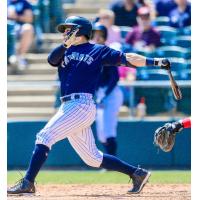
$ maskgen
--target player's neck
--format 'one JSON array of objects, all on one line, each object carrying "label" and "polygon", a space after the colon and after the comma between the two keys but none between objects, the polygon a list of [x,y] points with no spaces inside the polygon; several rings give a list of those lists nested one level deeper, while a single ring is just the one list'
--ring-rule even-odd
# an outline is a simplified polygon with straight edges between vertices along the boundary
[{"label": "player's neck", "polygon": [[80,45],[86,43],[88,43],[88,40],[84,37],[81,37],[77,38],[77,39],[74,44],[75,46]]}]

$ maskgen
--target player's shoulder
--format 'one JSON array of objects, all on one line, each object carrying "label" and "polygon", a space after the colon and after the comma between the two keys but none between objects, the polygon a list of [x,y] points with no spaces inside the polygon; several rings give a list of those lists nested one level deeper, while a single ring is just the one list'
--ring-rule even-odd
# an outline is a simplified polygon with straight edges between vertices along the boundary
[{"label": "player's shoulder", "polygon": [[108,46],[101,44],[91,44],[90,42],[91,45],[94,49],[102,51],[102,50],[110,48]]}]

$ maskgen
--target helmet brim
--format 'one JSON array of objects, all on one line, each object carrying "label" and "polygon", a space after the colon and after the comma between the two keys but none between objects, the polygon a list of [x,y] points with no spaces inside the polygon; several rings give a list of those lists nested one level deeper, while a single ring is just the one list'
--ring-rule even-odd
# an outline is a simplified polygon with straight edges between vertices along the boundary
[{"label": "helmet brim", "polygon": [[75,26],[79,27],[79,25],[73,23],[69,23],[65,24],[67,23],[61,23],[63,24],[59,24],[57,27],[57,31],[61,33],[64,33],[67,27],[68,28],[73,28],[71,27]]}]

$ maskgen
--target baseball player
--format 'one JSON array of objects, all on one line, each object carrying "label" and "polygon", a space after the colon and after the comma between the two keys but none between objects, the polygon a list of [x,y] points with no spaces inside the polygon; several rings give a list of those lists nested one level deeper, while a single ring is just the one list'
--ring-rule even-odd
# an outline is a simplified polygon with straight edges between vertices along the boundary
[{"label": "baseball player", "polygon": [[96,107],[93,100],[93,96],[95,91],[96,85],[102,70],[102,66],[118,66],[122,64],[131,67],[154,66],[158,68],[169,69],[171,64],[167,59],[161,58],[147,58],[138,54],[130,53],[125,54],[119,51],[114,50],[106,46],[98,44],[92,44],[88,42],[92,31],[92,25],[89,20],[82,17],[75,16],[71,16],[62,24],[58,25],[58,31],[63,34],[63,43],[53,50],[48,57],[48,61],[52,66],[57,67],[59,77],[61,84],[61,97],[62,103],[57,113],[50,120],[42,130],[36,135],[35,147],[28,168],[24,177],[15,185],[7,190],[7,194],[12,194],[35,193],[35,188],[34,183],[37,175],[47,158],[52,146],[59,141],[67,138],[74,149],[87,165],[98,168],[117,171],[127,175],[133,180],[133,186],[129,193],[139,193],[147,182],[151,174],[150,172],[144,169],[130,165],[116,157],[108,154],[103,153],[97,149],[92,132],[91,125],[94,122],[96,114]]},{"label": "baseball player", "polygon": [[184,129],[187,128],[191,128],[191,119],[189,118],[184,118],[186,119],[181,119],[181,120],[170,123],[166,123],[164,126],[160,127],[155,131],[154,138],[154,144],[159,147],[165,152],[170,152],[172,149],[175,143],[176,134],[180,132]]},{"label": "baseball player", "polygon": [[[98,140],[102,143],[106,153],[113,155],[116,155],[117,145],[116,140],[117,130],[117,119],[120,106],[123,104],[123,96],[122,92],[117,84],[119,80],[119,76],[118,69],[114,66],[107,66],[102,68],[102,71],[97,85],[96,98],[97,107],[96,116],[96,127]],[[92,41],[98,44],[105,44],[107,36],[107,29],[103,24],[96,23],[93,27]]]}]

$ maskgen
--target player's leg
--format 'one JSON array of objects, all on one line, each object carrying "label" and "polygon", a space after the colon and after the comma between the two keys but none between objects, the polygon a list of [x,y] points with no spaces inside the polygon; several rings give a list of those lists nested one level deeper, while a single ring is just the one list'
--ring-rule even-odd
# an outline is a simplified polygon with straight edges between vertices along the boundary
[{"label": "player's leg", "polygon": [[125,174],[129,176],[134,182],[134,186],[130,192],[135,193],[136,193],[140,192],[150,176],[149,172],[143,169],[136,167],[133,166],[125,162],[114,156],[108,154],[104,154],[100,151],[97,149],[92,131],[90,127],[84,129],[79,133],[73,134],[69,136],[68,137],[70,143],[75,150],[87,165],[98,168],[103,168],[109,170],[117,171]]},{"label": "player's leg", "polygon": [[29,193],[35,193],[34,185],[34,181],[39,171],[46,160],[48,155],[49,150],[50,150],[52,145],[61,140],[67,138],[68,135],[75,132],[79,132],[85,127],[89,127],[94,120],[95,116],[95,106],[91,100],[86,100],[85,99],[78,101],[72,101],[68,103],[64,103],[60,108],[57,113],[47,124],[37,135],[35,149],[31,158],[28,169],[25,176],[20,183],[15,186],[11,188],[6,191],[10,194]]}]

